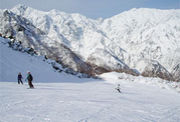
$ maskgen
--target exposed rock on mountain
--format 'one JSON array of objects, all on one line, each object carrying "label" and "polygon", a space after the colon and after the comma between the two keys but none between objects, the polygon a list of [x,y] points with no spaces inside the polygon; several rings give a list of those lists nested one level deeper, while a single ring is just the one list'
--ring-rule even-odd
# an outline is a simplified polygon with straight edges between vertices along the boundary
[{"label": "exposed rock on mountain", "polygon": [[175,81],[180,81],[180,64],[179,64],[173,69],[172,74]]},{"label": "exposed rock on mountain", "polygon": [[146,63],[144,70],[141,75],[147,77],[158,77],[164,79],[173,81],[174,80],[171,74],[160,64],[156,61],[146,61],[148,60],[144,61],[144,65]]},{"label": "exposed rock on mountain", "polygon": [[50,42],[52,40],[46,36],[44,32],[37,28],[30,22],[26,19],[20,16],[14,14],[13,12],[7,10],[3,12],[2,11],[0,18],[1,23],[0,26],[0,32],[3,37],[10,38],[12,39],[12,42],[17,41],[15,42],[20,42],[20,44],[24,47],[36,50],[36,52],[42,55],[46,55],[49,58],[56,60],[56,61],[61,63],[62,65],[71,69],[77,72],[82,72],[87,74],[92,75],[91,67],[80,59],[79,57],[68,48],[64,45],[59,43],[56,43],[56,41],[53,41],[53,44],[50,45],[46,43],[46,41]]}]

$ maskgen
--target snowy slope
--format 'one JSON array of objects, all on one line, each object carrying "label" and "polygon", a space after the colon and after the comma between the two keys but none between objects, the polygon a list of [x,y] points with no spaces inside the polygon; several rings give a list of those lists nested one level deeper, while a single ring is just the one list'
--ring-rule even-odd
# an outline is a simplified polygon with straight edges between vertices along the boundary
[{"label": "snowy slope", "polygon": [[[58,43],[62,43],[71,49],[72,51],[81,56],[82,60],[83,60],[93,65],[96,65],[100,67],[104,68],[109,71],[113,70],[117,70],[128,69],[129,67],[115,55],[113,53],[109,47],[108,47],[111,40],[110,41],[99,27],[99,25],[101,21],[89,19],[81,15],[77,14],[70,14],[62,12],[56,10],[52,10],[48,12],[44,12],[28,7],[20,5],[16,6],[11,11],[30,20],[36,27],[40,29],[47,34],[47,36],[56,41],[55,43],[60,42]],[[120,52],[123,52],[121,48],[119,47]],[[94,60],[92,59],[96,59],[96,61]],[[105,56],[106,60],[104,58]]]},{"label": "snowy slope", "polygon": [[83,72],[87,74],[91,74],[91,68],[86,62],[82,61],[82,60],[78,55],[71,51],[68,47],[61,43],[59,43],[55,40],[54,40],[49,37],[42,31],[36,27],[27,19],[21,16],[19,16],[8,10],[5,10],[0,12],[0,22],[1,20],[0,27],[0,36],[5,37],[3,38],[8,38],[12,40],[12,43],[20,43],[22,47],[27,48],[31,48],[36,51],[36,53],[43,56],[46,55],[46,57],[50,58],[57,61],[58,62],[60,62],[63,66],[73,70],[77,72]]},{"label": "snowy slope", "polygon": [[[17,6],[10,10],[13,12],[28,19],[37,27],[47,33],[48,37],[49,37],[60,42],[73,49],[71,50],[76,51],[79,53],[82,52],[84,56],[88,56],[89,54],[90,53],[94,51],[94,46],[98,46],[100,47],[104,45],[99,45],[99,41],[97,41],[97,45],[93,43],[96,40],[100,40],[98,39],[102,38],[101,34],[98,35],[97,28],[97,22],[98,21],[89,19],[84,16],[77,14],[70,14],[58,11],[59,10],[52,10],[48,12],[45,12],[41,11],[25,6],[21,5],[17,5]],[[89,51],[85,50],[85,48],[90,50]]]},{"label": "snowy slope", "polygon": [[[153,64],[154,61],[158,63],[158,67],[153,67],[157,65],[151,65],[151,72],[159,68],[165,70],[158,70],[154,76],[158,76],[159,74],[163,74],[159,77],[169,76],[164,79],[169,79],[173,80],[172,75],[166,75],[172,73],[177,74],[173,69],[179,64],[180,55],[179,50],[180,45],[179,41],[180,35],[180,10],[168,10],[148,9],[144,8],[136,9],[132,9],[110,18],[105,19],[93,20],[79,14],[70,14],[62,12],[56,10],[52,10],[47,12],[40,11],[26,6],[18,5],[10,10],[15,14],[27,19],[29,21],[37,28],[44,32],[45,36],[51,40],[47,39],[37,40],[42,42],[42,44],[51,45],[55,46],[57,52],[59,52],[57,44],[62,44],[66,46],[73,52],[79,56],[81,60],[85,62],[102,70],[98,71],[101,73],[105,71],[124,71],[128,69],[129,70],[125,72],[132,72],[131,74],[135,73],[135,70],[140,73],[149,72],[146,71],[148,64]],[[93,69],[93,67],[88,71],[97,73]],[[79,70],[76,65],[74,69]],[[67,64],[68,62],[64,62]]]},{"label": "snowy slope", "polygon": [[30,71],[34,77],[34,82],[54,82],[67,81],[72,78],[73,79],[78,79],[77,76],[75,76],[69,75],[63,72],[59,73],[55,71],[51,65],[44,61],[42,60],[45,58],[41,57],[28,55],[27,53],[23,53],[18,51],[12,50],[12,48],[8,47],[8,44],[6,44],[2,43],[7,41],[0,37],[0,81],[8,81],[12,82],[12,81],[16,82],[18,73],[21,72],[25,80],[27,72],[28,71]]},{"label": "snowy slope", "polygon": [[101,26],[104,31],[109,38],[114,41],[117,46],[120,46],[130,54],[130,58],[124,58],[125,62],[131,67],[135,68],[142,72],[142,71],[141,67],[137,65],[137,63],[144,59],[152,60],[156,60],[157,61],[162,65],[169,71],[172,71],[172,67],[173,68],[179,63],[180,55],[179,51],[180,45],[180,39],[179,41],[180,35],[180,10],[165,10],[151,9],[141,8],[139,9],[132,9],[129,11],[124,12],[111,18],[105,19],[102,25]]},{"label": "snowy slope", "polygon": [[[72,122],[137,122],[179,122],[180,120],[180,94],[173,91],[174,90],[161,89],[156,86],[142,84],[138,83],[128,82],[128,80],[122,79],[118,79],[115,75],[109,74],[103,75],[107,82],[94,80],[94,82],[87,82],[85,78],[83,82],[77,82],[79,81],[74,79],[73,82],[66,83],[62,81],[61,83],[34,83],[35,89],[27,89],[27,84],[23,85],[19,85],[13,82],[0,82],[0,121],[5,122]],[[115,90],[116,84],[111,84],[108,82],[113,82],[121,84],[121,89],[122,93],[119,93]]]}]

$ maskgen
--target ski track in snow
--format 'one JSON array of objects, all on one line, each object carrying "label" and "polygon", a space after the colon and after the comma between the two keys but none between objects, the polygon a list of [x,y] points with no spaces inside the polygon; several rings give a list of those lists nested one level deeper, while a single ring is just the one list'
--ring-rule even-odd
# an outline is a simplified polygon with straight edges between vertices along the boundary
[{"label": "ski track in snow", "polygon": [[180,94],[172,90],[164,89],[151,85],[129,82],[125,82],[124,80],[120,80],[122,93],[119,93],[115,90],[116,84],[111,84],[107,82],[102,81],[70,83],[61,82],[63,83],[34,83],[36,89],[27,89],[28,86],[26,82],[23,86],[13,82],[0,82],[0,122],[66,122],[133,122],[156,122],[154,121],[163,122],[180,122]]}]

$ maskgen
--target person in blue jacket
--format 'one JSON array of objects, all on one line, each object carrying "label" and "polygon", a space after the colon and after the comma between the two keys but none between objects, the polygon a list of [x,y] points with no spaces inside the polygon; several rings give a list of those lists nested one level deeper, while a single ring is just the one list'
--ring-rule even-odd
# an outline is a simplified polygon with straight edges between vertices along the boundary
[{"label": "person in blue jacket", "polygon": [[23,78],[20,72],[19,71],[18,78],[18,84],[21,84],[19,83],[23,84],[22,79]]}]

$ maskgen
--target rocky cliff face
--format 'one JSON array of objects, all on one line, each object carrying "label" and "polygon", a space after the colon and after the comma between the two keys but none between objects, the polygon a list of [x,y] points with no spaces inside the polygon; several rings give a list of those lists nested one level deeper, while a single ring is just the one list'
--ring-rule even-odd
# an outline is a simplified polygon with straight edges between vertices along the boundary
[{"label": "rocky cliff face", "polygon": [[170,74],[172,73],[170,73],[160,64],[156,61],[146,61],[148,60],[145,61],[143,62],[148,64],[145,66],[143,73],[142,71],[142,76],[149,77],[158,77],[164,79],[173,81],[174,79],[172,75]]},{"label": "rocky cliff face", "polygon": [[180,64],[176,65],[178,66],[175,66],[172,72],[172,75],[175,81],[178,81],[176,82],[180,81]]},{"label": "rocky cliff face", "polygon": [[74,70],[91,74],[100,74],[104,72],[114,71],[130,73],[130,74],[137,75],[141,74],[145,76],[159,77],[164,79],[171,80],[173,79],[170,72],[174,72],[173,68],[180,62],[180,40],[179,42],[180,34],[180,10],[168,10],[146,9],[133,9],[122,13],[113,17],[102,20],[93,20],[78,14],[69,14],[55,10],[52,10],[48,12],[39,11],[29,7],[19,5],[10,10],[2,10],[0,16],[1,20],[0,27],[0,32],[2,36],[13,37],[18,41],[22,41],[22,45],[31,47],[36,50],[41,55],[46,55],[51,58]]}]

